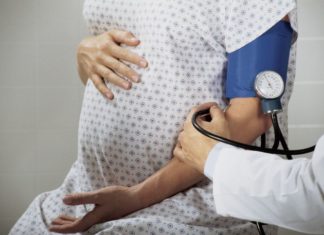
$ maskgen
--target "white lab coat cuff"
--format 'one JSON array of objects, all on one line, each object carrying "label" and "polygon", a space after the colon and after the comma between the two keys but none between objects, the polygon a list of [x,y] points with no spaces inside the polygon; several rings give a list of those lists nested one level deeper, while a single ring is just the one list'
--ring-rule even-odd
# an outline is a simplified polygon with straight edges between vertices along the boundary
[{"label": "white lab coat cuff", "polygon": [[215,145],[209,153],[207,159],[205,163],[204,170],[204,175],[208,177],[211,180],[213,180],[213,176],[217,162],[218,157],[220,152],[222,149],[227,147],[231,148],[232,146],[223,143],[219,143]]}]

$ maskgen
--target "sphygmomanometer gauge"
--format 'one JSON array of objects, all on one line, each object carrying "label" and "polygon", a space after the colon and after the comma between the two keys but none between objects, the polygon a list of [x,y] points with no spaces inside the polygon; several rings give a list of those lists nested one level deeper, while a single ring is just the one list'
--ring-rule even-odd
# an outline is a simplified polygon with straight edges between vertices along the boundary
[{"label": "sphygmomanometer gauge", "polygon": [[255,82],[254,87],[258,96],[261,98],[262,111],[266,114],[281,112],[282,108],[280,99],[284,91],[285,87],[285,85],[281,75],[273,71],[264,71],[257,74]]},{"label": "sphygmomanometer gauge", "polygon": [[257,75],[255,82],[255,89],[257,93],[261,98],[266,99],[274,99],[278,98],[283,94],[284,90],[284,82],[281,76],[277,73],[273,71],[263,71]]}]

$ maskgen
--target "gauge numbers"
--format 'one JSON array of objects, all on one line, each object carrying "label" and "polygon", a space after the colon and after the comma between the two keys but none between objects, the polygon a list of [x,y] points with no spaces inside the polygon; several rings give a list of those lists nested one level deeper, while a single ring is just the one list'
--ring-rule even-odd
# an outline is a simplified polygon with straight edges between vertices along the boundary
[{"label": "gauge numbers", "polygon": [[255,82],[255,89],[257,93],[261,98],[268,99],[275,99],[279,97],[283,94],[284,90],[284,82],[281,76],[277,73],[273,71],[263,71],[257,75]]}]

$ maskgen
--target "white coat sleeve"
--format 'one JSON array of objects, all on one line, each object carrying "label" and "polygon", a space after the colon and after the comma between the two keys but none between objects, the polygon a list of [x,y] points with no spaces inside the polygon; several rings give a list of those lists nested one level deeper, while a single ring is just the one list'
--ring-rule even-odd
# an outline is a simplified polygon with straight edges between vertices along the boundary
[{"label": "white coat sleeve", "polygon": [[[208,156],[216,158],[213,175],[213,192],[217,213],[224,216],[229,216],[254,221],[258,221],[308,233],[323,233],[324,229],[324,135],[318,142],[312,159],[301,158],[293,160],[284,160],[278,156],[239,149],[223,144],[217,151],[217,156]],[[209,154],[213,154],[212,150]]]}]

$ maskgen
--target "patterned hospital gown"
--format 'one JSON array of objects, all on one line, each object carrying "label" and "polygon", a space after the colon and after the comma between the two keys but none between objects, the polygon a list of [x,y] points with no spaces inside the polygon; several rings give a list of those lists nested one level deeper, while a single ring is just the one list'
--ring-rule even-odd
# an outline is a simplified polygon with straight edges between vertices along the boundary
[{"label": "patterned hospital gown", "polygon": [[[62,197],[69,193],[95,190],[110,185],[121,185],[130,186],[139,183],[167,164],[171,157],[174,144],[182,124],[189,110],[195,105],[209,101],[216,101],[222,106],[226,105],[224,94],[224,82],[226,74],[227,53],[237,50],[259,36],[288,13],[296,37],[296,2],[291,0],[148,0],[86,0],[83,13],[90,31],[94,36],[115,28],[131,31],[142,41],[138,47],[130,49],[149,60],[149,66],[146,70],[134,67],[141,75],[142,83],[134,84],[132,90],[126,91],[108,84],[115,94],[115,101],[108,101],[99,93],[90,80],[86,86],[79,125],[78,142],[78,157],[61,186],[57,189],[37,196],[11,230],[11,235],[30,234],[49,234],[47,227],[59,214],[67,214],[78,217],[86,212],[84,206],[70,207],[62,204]],[[204,182],[196,186],[152,206],[136,212],[120,219],[96,225],[82,234],[190,234],[194,235],[213,234],[257,234],[256,226],[249,222],[231,218],[220,217],[215,212],[212,195],[212,183]],[[292,89],[295,69],[295,43],[291,51],[286,92],[282,100],[286,108]],[[285,134],[287,132],[286,111],[279,118]],[[276,228],[268,225],[267,234],[276,234]],[[272,141],[272,134],[268,132],[268,140]]]}]

